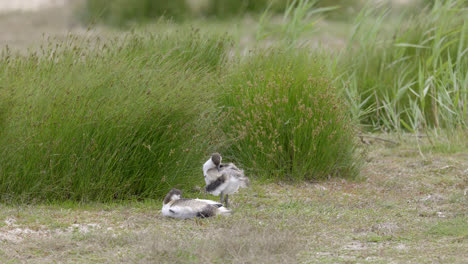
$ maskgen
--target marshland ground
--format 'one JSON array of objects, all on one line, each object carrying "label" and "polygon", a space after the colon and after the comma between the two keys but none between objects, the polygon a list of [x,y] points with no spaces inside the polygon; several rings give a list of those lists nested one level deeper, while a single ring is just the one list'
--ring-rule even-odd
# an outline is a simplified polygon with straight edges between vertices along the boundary
[{"label": "marshland ground", "polygon": [[[391,9],[408,11],[426,32],[420,39],[396,34],[401,41],[390,46],[408,50],[385,51],[386,58],[370,39],[378,38],[370,33],[355,37],[351,46],[367,48],[366,56],[355,56],[357,70],[350,73],[314,54],[312,64],[299,58],[290,47],[322,52],[332,58],[336,51],[346,50],[355,25],[381,24],[380,11],[356,21],[357,13],[340,12],[321,20],[309,28],[304,25],[316,19],[296,17],[299,23],[282,22],[281,15],[272,15],[271,24],[293,26],[278,33],[268,26],[261,32],[261,13],[218,19],[195,18],[174,23],[160,22],[128,27],[98,24],[87,30],[69,4],[28,12],[11,12],[0,14],[0,44],[20,56],[3,60],[0,113],[1,141],[0,174],[0,263],[422,263],[465,263],[468,259],[468,134],[466,130],[466,115],[468,79],[465,75],[468,63],[464,51],[467,46],[467,23],[451,25],[442,15],[423,21],[423,14],[415,15],[420,7],[398,0]],[[224,149],[228,157],[243,165],[254,181],[251,186],[230,197],[234,213],[231,217],[188,220],[167,219],[161,216],[161,194],[173,185],[183,188],[186,197],[217,199],[202,192],[201,165],[210,151]],[[250,90],[227,89],[227,85],[262,88],[263,75],[274,80],[265,87],[287,86],[308,88],[296,79],[307,79],[309,69],[302,71],[307,66],[320,80],[312,80],[312,86],[324,93],[330,81],[344,99],[338,111],[310,112],[321,117],[313,126],[332,120],[336,133],[320,130],[331,141],[341,142],[344,150],[332,144],[324,144],[321,137],[308,137],[316,131],[303,130],[301,115],[296,121],[290,111],[300,112],[301,108],[289,110],[273,97],[254,96],[237,104],[233,98]],[[291,124],[295,134],[315,143],[309,146],[299,139],[291,143],[291,134],[272,129],[266,133],[279,133],[276,140],[260,135],[245,138],[243,131],[249,133],[269,128],[255,118],[268,120],[269,116],[255,117],[255,113],[265,111],[270,103],[285,111],[272,113],[283,118],[281,127]],[[59,67],[53,68],[48,60],[39,62],[28,54],[40,51],[50,56],[55,46],[72,41],[92,50],[75,55],[64,52],[53,58]],[[212,103],[213,98],[192,87],[194,83],[218,91],[224,106],[234,110],[224,113],[222,108],[206,109],[206,105],[194,105],[187,111],[200,112],[200,117],[182,111],[193,98]],[[185,31],[196,35],[190,27],[203,31],[201,38],[189,43],[177,33],[162,36],[173,40],[152,43],[127,31],[159,33]],[[324,153],[347,153],[339,159],[328,158],[317,162],[284,161],[293,154],[299,160],[309,156],[312,150]],[[192,169],[170,171],[178,180],[159,172],[161,163],[177,161]],[[304,109],[317,105],[327,109],[320,100],[330,104],[342,102],[331,93],[322,98],[312,91],[319,101],[304,102]],[[393,32],[398,16],[390,11],[377,31]],[[270,60],[254,53],[279,43],[281,55]],[[158,126],[166,128],[180,127],[178,140],[163,133],[154,138],[144,132],[159,133]],[[193,131],[199,131],[200,126],[212,128],[217,134],[201,134],[206,142],[192,142]],[[218,115],[231,121],[219,128],[206,120]],[[240,132],[236,124],[238,115],[254,124]],[[229,40],[205,39],[206,32],[229,35]],[[101,43],[121,43],[121,49],[99,50]],[[167,87],[176,87],[175,92],[182,103],[168,99]],[[414,64],[397,65],[416,53],[421,60]],[[379,86],[376,81],[395,83],[396,91]],[[151,103],[161,104],[171,110],[164,116]],[[440,30],[423,26],[439,22],[446,27]],[[147,122],[158,122],[155,127],[138,117],[143,115],[155,116]],[[237,62],[235,58],[253,56],[254,62]],[[161,94],[169,104],[145,96]],[[279,62],[299,66],[272,67],[268,64]],[[302,96],[301,92],[289,92],[289,101]],[[236,137],[238,149],[224,142]],[[270,157],[263,153],[276,148],[278,156]],[[159,140],[175,142],[168,147],[156,144]],[[154,174],[162,180],[140,182]],[[153,64],[146,61],[148,57],[164,61]],[[292,77],[276,77],[281,72],[292,73]],[[95,57],[93,46],[105,55]],[[44,98],[58,98],[54,106]],[[244,76],[246,72],[259,70],[259,74]],[[384,71],[371,71],[382,63]],[[273,163],[280,168],[265,172]],[[257,148],[264,147],[266,151],[251,150],[251,144]],[[284,170],[277,164],[287,164],[291,169]],[[140,49],[124,44],[133,41]],[[75,61],[88,57],[85,65]],[[377,91],[368,96],[369,86]],[[192,51],[187,60],[185,48]],[[20,182],[23,176],[32,184]],[[361,81],[368,74],[376,77]],[[169,155],[154,159],[161,152]],[[166,78],[171,74],[182,80]],[[348,63],[345,58],[334,63]],[[166,57],[158,50],[169,51]],[[302,171],[315,171],[312,176]],[[430,32],[438,32],[433,39]]]}]

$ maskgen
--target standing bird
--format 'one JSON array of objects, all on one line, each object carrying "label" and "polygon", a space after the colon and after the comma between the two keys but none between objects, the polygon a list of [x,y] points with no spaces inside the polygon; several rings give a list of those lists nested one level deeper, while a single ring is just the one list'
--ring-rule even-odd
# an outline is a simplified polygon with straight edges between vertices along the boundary
[{"label": "standing bird", "polygon": [[235,166],[233,163],[221,163],[222,158],[219,153],[213,153],[209,160],[207,160],[203,166],[203,170],[206,184],[205,189],[208,192],[216,196],[220,195],[220,202],[223,203],[223,195],[225,195],[224,202],[226,207],[229,207],[228,200],[228,195],[237,192],[238,189],[247,187],[249,183],[249,179],[244,175],[244,171]]},{"label": "standing bird", "polygon": [[174,188],[165,196],[163,203],[162,212],[163,216],[182,219],[193,218],[197,217],[204,218],[211,217],[217,215],[230,215],[231,211],[223,206],[222,203],[215,202],[215,201],[199,199],[191,199],[181,198],[182,191]]}]

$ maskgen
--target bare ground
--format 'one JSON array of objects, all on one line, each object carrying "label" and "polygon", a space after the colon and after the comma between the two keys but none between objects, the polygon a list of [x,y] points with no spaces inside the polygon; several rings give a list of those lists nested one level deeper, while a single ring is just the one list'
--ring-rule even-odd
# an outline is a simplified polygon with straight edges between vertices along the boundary
[{"label": "bare ground", "polygon": [[77,0],[69,0],[67,1],[50,1],[53,3],[61,3],[56,5],[48,3],[41,5],[41,2],[31,2],[28,9],[26,1],[22,1],[16,4],[10,4],[13,11],[7,12],[9,5],[3,6],[4,4],[0,2],[0,50],[7,46],[11,49],[22,51],[32,48],[37,49],[39,45],[45,43],[48,38],[65,39],[68,33],[78,33],[83,34],[86,30],[79,26],[73,13],[75,11]]},{"label": "bare ground", "polygon": [[[0,263],[410,263],[466,263],[468,259],[468,153],[443,154],[426,152],[423,157],[412,140],[399,146],[383,145],[377,142],[370,146],[367,161],[362,172],[364,179],[356,181],[338,180],[294,185],[286,184],[264,184],[254,183],[252,187],[232,197],[235,212],[234,216],[200,220],[177,220],[163,218],[160,213],[161,201],[132,202],[121,204],[78,204],[0,206]],[[188,193],[189,197],[208,197],[200,193]]]}]

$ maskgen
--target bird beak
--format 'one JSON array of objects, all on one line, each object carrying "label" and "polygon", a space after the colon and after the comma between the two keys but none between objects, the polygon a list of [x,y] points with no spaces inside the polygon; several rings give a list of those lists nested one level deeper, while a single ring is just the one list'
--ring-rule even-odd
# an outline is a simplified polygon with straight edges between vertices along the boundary
[{"label": "bird beak", "polygon": [[220,165],[217,165],[216,167],[219,173],[220,169]]}]

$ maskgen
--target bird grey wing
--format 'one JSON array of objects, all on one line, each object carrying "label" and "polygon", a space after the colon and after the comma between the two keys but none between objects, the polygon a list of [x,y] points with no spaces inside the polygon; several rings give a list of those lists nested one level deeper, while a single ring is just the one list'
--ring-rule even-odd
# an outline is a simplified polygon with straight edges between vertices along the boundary
[{"label": "bird grey wing", "polygon": [[244,173],[244,171],[236,167],[234,164],[230,163],[225,167],[221,170],[221,173],[226,174],[230,177],[235,177],[241,180],[242,180],[245,178],[247,178]]},{"label": "bird grey wing", "polygon": [[231,163],[222,163],[220,166],[220,168],[221,170],[228,169],[236,171],[241,171],[235,164]]}]

